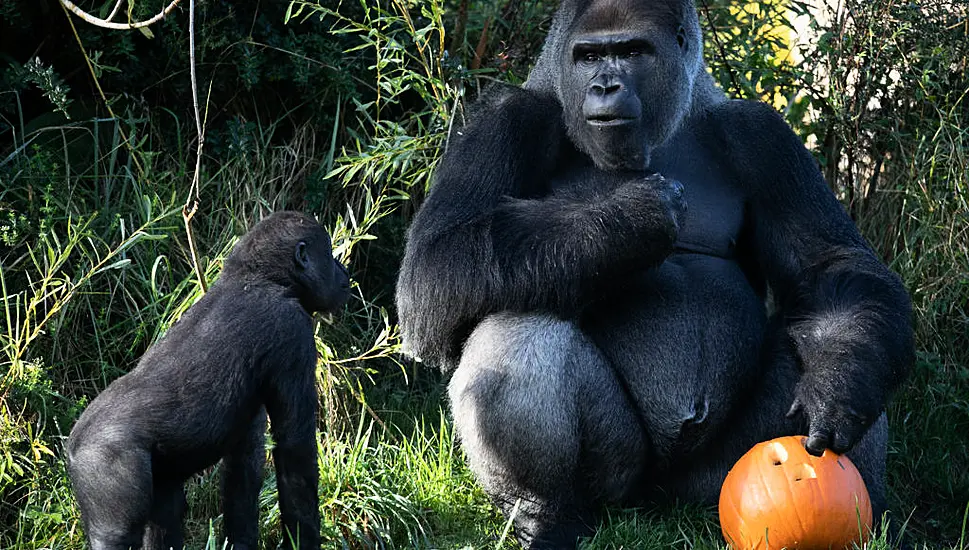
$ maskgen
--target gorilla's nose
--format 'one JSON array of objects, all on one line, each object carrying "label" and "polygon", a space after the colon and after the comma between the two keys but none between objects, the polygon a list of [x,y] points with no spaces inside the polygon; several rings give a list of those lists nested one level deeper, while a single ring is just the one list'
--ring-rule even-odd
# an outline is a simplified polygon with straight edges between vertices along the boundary
[{"label": "gorilla's nose", "polygon": [[602,82],[598,81],[591,84],[591,92],[596,95],[603,96],[615,93],[622,89],[622,85],[617,82]]},{"label": "gorilla's nose", "polygon": [[622,84],[621,80],[610,78],[597,78],[590,83],[582,108],[585,119],[594,125],[602,125],[625,124],[638,120],[642,112],[642,105],[634,92]]}]

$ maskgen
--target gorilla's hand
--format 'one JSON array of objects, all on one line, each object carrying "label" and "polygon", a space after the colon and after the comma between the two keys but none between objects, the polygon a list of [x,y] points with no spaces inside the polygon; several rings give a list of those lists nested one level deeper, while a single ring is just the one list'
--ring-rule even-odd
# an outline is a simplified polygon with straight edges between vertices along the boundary
[{"label": "gorilla's hand", "polygon": [[809,427],[808,437],[805,443],[806,450],[813,455],[820,456],[827,447],[838,454],[843,453],[854,447],[881,412],[878,408],[872,406],[876,400],[859,399],[859,395],[865,395],[866,387],[846,387],[839,378],[836,373],[814,372],[809,371],[803,374],[795,389],[795,396],[787,417],[793,417],[800,413],[805,414]]},{"label": "gorilla's hand", "polygon": [[636,240],[643,240],[664,249],[672,250],[685,215],[687,206],[685,201],[683,185],[677,181],[663,177],[657,173],[646,175],[638,175],[618,187],[611,195],[618,212],[629,219]]}]

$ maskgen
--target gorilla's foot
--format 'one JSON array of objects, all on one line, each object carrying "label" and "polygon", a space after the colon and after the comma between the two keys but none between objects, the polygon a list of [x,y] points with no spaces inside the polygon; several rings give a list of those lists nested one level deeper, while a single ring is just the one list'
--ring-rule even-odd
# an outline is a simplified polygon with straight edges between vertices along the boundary
[{"label": "gorilla's foot", "polygon": [[524,548],[531,550],[572,550],[576,548],[580,538],[593,535],[594,528],[582,522],[565,522],[551,525],[547,524],[539,527],[539,531],[530,539],[521,535],[516,529],[516,537]]},{"label": "gorilla's foot", "polygon": [[580,538],[593,535],[595,530],[595,513],[587,508],[573,506],[573,498],[560,498],[552,499],[537,497],[533,495],[522,496],[519,490],[514,492],[520,496],[515,496],[511,494],[495,495],[493,501],[501,511],[506,520],[512,523],[515,537],[525,550],[570,550],[575,549]]},{"label": "gorilla's foot", "polygon": [[593,535],[596,527],[591,514],[583,514],[578,512],[550,514],[546,512],[542,513],[529,513],[520,508],[518,512],[505,513],[505,517],[513,522],[515,536],[524,549],[531,550],[572,550],[576,548],[580,538]]}]

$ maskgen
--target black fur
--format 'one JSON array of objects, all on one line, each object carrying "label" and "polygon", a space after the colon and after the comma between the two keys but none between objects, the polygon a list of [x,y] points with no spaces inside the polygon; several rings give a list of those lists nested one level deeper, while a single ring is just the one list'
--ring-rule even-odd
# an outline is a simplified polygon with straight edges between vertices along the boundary
[{"label": "black fur", "polygon": [[449,388],[456,429],[477,479],[506,514],[519,502],[515,523],[519,538],[528,547],[571,547],[579,534],[588,533],[602,505],[678,498],[714,504],[729,466],[754,443],[780,435],[805,433],[809,451],[847,450],[865,477],[877,515],[885,511],[886,402],[908,372],[914,356],[909,299],[899,280],[876,257],[826,185],[812,157],[780,116],[765,104],[726,100],[704,69],[698,16],[690,0],[563,0],[536,68],[523,88],[499,86],[477,103],[477,115],[454,137],[438,169],[434,187],[411,226],[396,297],[407,350],[453,374]]},{"label": "black fur", "polygon": [[278,212],[260,222],[235,245],[216,284],[143,356],[135,369],[113,382],[89,406],[73,428],[67,444],[68,469],[92,550],[182,548],[181,520],[185,507],[183,482],[193,474],[224,459],[223,501],[226,535],[236,550],[256,549],[258,533],[258,499],[265,459],[264,441],[267,413],[272,427],[282,523],[300,549],[319,548],[318,475],[316,429],[317,394],[315,388],[316,354],[311,313],[318,311],[335,311],[343,307],[349,292],[346,270],[332,257],[329,235],[313,218],[294,212]]}]

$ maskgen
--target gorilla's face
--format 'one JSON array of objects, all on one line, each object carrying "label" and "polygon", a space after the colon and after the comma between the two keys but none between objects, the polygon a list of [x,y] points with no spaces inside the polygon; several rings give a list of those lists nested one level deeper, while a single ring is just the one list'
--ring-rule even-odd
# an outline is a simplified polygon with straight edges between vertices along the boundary
[{"label": "gorilla's face", "polygon": [[300,300],[309,312],[335,312],[344,306],[349,296],[349,276],[343,265],[332,256],[330,239],[324,230],[320,229],[307,239],[299,241],[296,245],[294,255],[295,278],[300,288]]},{"label": "gorilla's face", "polygon": [[691,45],[682,26],[661,17],[654,18],[616,3],[608,10],[593,10],[580,17],[564,46],[560,87],[566,125],[573,142],[593,159],[598,167],[609,170],[642,170],[648,165],[650,151],[670,137],[689,107],[694,77],[690,72],[687,52]]}]

